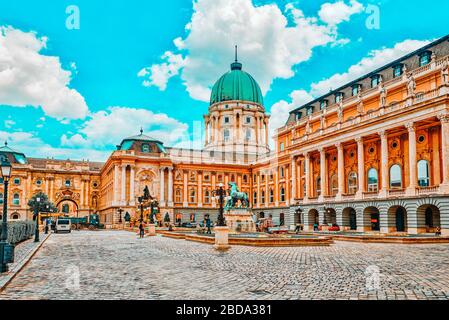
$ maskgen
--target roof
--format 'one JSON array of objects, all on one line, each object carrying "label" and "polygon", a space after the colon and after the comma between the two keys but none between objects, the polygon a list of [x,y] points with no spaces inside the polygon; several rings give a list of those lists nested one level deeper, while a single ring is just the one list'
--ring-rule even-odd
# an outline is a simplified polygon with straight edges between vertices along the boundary
[{"label": "roof", "polygon": [[298,111],[321,101],[327,97],[331,96],[336,94],[342,90],[356,84],[362,80],[369,78],[374,76],[380,72],[391,67],[393,67],[408,59],[437,45],[445,41],[449,41],[449,34],[443,37],[402,57],[391,62],[373,71],[350,82],[317,98],[291,111],[290,110],[290,114],[296,113]]},{"label": "roof", "polygon": [[27,162],[27,160],[25,154],[21,152],[15,150],[9,147],[7,142],[4,143],[6,144],[2,147],[0,147],[0,154],[9,154],[12,156],[16,163],[22,164],[26,164]]},{"label": "roof", "polygon": [[117,146],[119,151],[120,150],[129,150],[132,146],[135,141],[150,142],[156,143],[161,152],[165,152],[163,145],[163,144],[164,143],[159,140],[149,136],[143,134],[143,129],[141,129],[139,135],[136,135],[128,137],[122,140],[122,142]]},{"label": "roof", "polygon": [[237,57],[237,50],[235,60],[231,65],[231,70],[220,77],[214,85],[212,89],[210,101],[210,105],[221,102],[230,101],[245,101],[252,102],[263,105],[263,96],[260,87],[254,78],[248,73],[242,70],[242,63],[238,62]]}]

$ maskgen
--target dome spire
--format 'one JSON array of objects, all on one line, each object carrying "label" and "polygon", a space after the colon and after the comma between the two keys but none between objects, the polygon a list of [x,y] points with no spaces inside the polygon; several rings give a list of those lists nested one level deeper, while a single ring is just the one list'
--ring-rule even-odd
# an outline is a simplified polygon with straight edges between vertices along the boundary
[{"label": "dome spire", "polygon": [[239,61],[238,63],[238,47],[239,46],[235,45],[235,59],[234,63],[231,64],[231,70],[242,70],[242,65]]}]

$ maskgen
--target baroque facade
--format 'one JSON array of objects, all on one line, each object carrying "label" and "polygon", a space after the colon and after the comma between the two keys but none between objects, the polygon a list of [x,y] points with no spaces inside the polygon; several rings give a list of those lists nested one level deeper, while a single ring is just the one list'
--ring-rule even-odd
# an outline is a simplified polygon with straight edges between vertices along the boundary
[{"label": "baroque facade", "polygon": [[407,232],[411,234],[431,232],[440,226],[444,235],[449,235],[449,35],[292,111],[285,125],[275,131],[275,151],[270,152],[268,145],[268,130],[269,116],[265,110],[259,86],[236,59],[229,72],[222,76],[213,87],[208,112],[204,117],[206,134],[204,150],[194,150],[171,148],[143,133],[124,139],[104,164],[85,161],[63,161],[51,159],[31,159],[7,146],[0,148],[0,155],[8,157],[14,165],[10,191],[10,218],[31,219],[31,213],[26,205],[28,199],[38,191],[46,192],[61,211],[82,216],[97,212],[108,227],[119,226],[119,209],[134,215],[138,214],[136,199],[147,185],[152,196],[159,200],[162,215],[168,212],[173,222],[201,221],[206,213],[216,218],[218,206],[211,192],[221,183],[236,182],[241,190],[248,193],[253,210],[260,216],[271,214],[278,223],[286,225],[303,224],[306,230],[317,224],[324,226],[335,223],[344,229],[365,232]]}]

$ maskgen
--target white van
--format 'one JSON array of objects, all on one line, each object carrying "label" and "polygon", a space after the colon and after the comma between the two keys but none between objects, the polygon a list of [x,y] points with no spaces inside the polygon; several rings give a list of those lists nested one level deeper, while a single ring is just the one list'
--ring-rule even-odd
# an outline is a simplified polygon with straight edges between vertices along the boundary
[{"label": "white van", "polygon": [[70,233],[71,231],[71,220],[66,218],[58,218],[56,222],[55,231],[55,233],[62,232],[66,232]]}]

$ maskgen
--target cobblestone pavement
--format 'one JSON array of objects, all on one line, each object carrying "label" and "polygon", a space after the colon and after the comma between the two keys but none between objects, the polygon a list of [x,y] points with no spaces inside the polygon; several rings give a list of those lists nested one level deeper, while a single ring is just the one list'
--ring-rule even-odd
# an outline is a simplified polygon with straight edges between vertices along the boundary
[{"label": "cobblestone pavement", "polygon": [[[140,240],[132,233],[120,231],[103,231],[97,232],[82,231],[69,234],[53,234],[31,261],[17,276],[0,295],[0,299],[445,299],[449,298],[449,244],[426,245],[372,244],[337,242],[329,247],[260,248],[236,246],[226,253],[218,253],[209,245],[160,237],[147,238]],[[376,267],[380,273],[378,290],[376,290]],[[372,287],[367,291],[367,267],[368,271],[368,282]],[[79,288],[75,285],[79,273]]]}]

